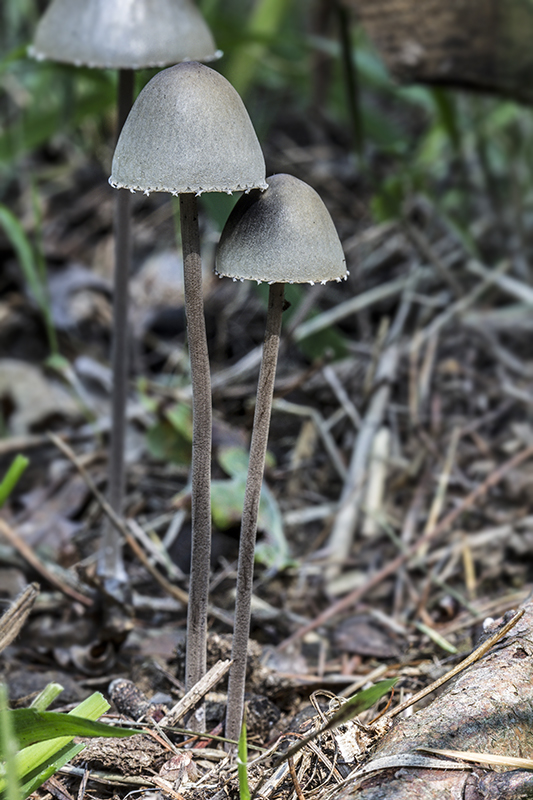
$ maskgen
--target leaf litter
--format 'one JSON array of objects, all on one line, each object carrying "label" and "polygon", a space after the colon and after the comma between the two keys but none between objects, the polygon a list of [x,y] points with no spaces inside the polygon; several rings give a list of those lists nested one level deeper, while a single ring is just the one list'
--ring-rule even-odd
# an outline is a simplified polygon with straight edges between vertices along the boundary
[{"label": "leaf litter", "polygon": [[[360,194],[369,189],[349,171],[344,181],[323,165],[343,158],[342,147],[328,139],[316,162],[316,143],[297,144],[275,127],[266,146],[273,172],[291,167],[318,191],[332,210],[352,273],[346,286],[291,288],[276,389],[262,519],[262,556],[256,570],[247,695],[249,778],[252,793],[262,777],[261,797],[321,796],[350,775],[385,729],[387,697],[373,697],[372,708],[328,731],[328,720],[357,692],[378,681],[396,682],[395,695],[414,693],[446,672],[473,648],[484,619],[497,618],[526,599],[531,587],[533,429],[531,425],[530,290],[523,265],[506,248],[509,222],[494,218],[490,205],[477,195],[469,242],[425,196],[413,195],[401,221],[375,224],[361,208]],[[61,385],[34,361],[42,346],[26,338],[14,357],[9,346],[27,319],[36,319],[31,297],[17,294],[14,282],[0,296],[0,358],[12,360],[30,388],[21,392],[19,380],[6,380],[0,398],[6,439],[0,452],[3,467],[16,451],[28,454],[32,465],[1,515],[0,554],[3,568],[42,584],[28,623],[3,580],[2,601],[11,611],[18,639],[3,631],[2,673],[14,702],[31,693],[31,680],[17,682],[17,674],[74,679],[81,691],[104,690],[116,679],[130,681],[142,698],[138,707],[115,698],[115,711],[127,722],[142,720],[152,733],[112,748],[95,740],[62,775],[60,784],[75,792],[88,767],[91,792],[97,797],[124,796],[134,786],[189,799],[236,796],[239,777],[223,751],[224,672],[232,620],[244,438],[249,437],[265,307],[264,295],[205,277],[207,321],[213,348],[214,425],[221,433],[214,463],[215,526],[212,570],[210,664],[217,681],[184,702],[183,651],[190,532],[186,411],[190,398],[183,315],[167,304],[150,259],[163,242],[166,262],[175,259],[170,206],[157,197],[134,200],[135,226],[144,261],[137,266],[140,281],[150,279],[150,306],[138,309],[128,416],[130,431],[127,506],[120,528],[127,543],[131,598],[106,595],[95,573],[95,555],[105,516],[94,489],[104,489],[109,400],[105,381],[90,380],[75,359],[86,356],[105,366],[111,314],[105,281],[90,272],[111,221],[111,202],[95,173],[93,189],[56,224],[60,195],[54,195],[44,215],[45,250],[64,262],[64,285],[58,290],[60,343],[72,363],[74,380]],[[192,709],[205,690],[208,735],[187,734],[181,709],[165,722],[175,707]],[[74,461],[44,433],[50,425],[75,454]],[[315,737],[279,764],[279,751],[304,740],[313,729]],[[153,439],[162,424],[165,441],[179,457],[161,457],[162,438]],[[77,292],[93,292],[81,307],[68,305]],[[50,523],[46,536],[35,536],[45,520]],[[80,465],[92,479],[90,487],[80,477]],[[79,221],[99,209],[87,228]],[[72,266],[74,257],[84,260],[83,272]]]}]

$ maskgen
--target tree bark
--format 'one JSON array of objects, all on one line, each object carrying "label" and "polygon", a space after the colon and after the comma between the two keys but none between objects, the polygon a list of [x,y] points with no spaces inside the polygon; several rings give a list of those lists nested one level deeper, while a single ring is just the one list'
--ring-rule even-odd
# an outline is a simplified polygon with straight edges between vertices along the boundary
[{"label": "tree bark", "polygon": [[533,50],[530,45],[533,35],[533,5],[527,0],[426,0],[422,3],[417,0],[343,0],[355,13],[380,51],[392,75],[402,82],[418,82],[493,92],[529,103],[533,101]]},{"label": "tree bark", "polygon": [[[533,771],[501,767],[485,767],[474,764],[458,769],[452,769],[458,763],[451,761],[451,770],[426,766],[406,766],[411,758],[413,762],[421,756],[438,759],[443,757],[421,752],[424,748],[463,751],[533,759],[533,603],[527,603],[523,617],[507,635],[479,661],[457,676],[433,703],[407,718],[397,720],[376,746],[363,766],[372,772],[349,780],[334,796],[334,800],[403,800],[481,800],[488,798],[533,798]],[[391,767],[379,769],[380,759],[390,759]]]}]

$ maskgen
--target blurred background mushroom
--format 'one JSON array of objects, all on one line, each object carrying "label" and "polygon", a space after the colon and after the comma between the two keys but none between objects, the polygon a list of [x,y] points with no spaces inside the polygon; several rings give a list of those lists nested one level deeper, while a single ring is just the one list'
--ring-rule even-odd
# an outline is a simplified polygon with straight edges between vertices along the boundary
[{"label": "blurred background mushroom", "polygon": [[[188,0],[53,0],[40,21],[29,51],[33,57],[101,69],[110,68],[118,70],[117,137],[132,106],[134,95],[134,70],[150,67],[159,67],[187,60],[211,61],[219,57],[211,32],[196,6]],[[115,216],[115,264],[113,297],[112,368],[113,374],[110,445],[108,471],[108,499],[115,512],[122,513],[125,489],[125,449],[126,415],[129,356],[128,339],[128,280],[131,266],[130,205],[129,191],[121,191],[116,195]],[[127,580],[123,564],[120,538],[114,527],[106,520],[99,558],[98,571],[109,591],[124,590]]]}]

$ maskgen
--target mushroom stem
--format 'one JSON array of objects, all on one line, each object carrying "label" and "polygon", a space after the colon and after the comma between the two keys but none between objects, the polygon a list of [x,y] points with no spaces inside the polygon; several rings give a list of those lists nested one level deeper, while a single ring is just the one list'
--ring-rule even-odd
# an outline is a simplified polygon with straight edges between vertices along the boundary
[{"label": "mushroom stem", "polygon": [[202,293],[202,271],[196,197],[192,193],[180,194],[180,219],[183,257],[185,304],[191,374],[193,409],[193,430],[191,480],[192,530],[191,563],[187,627],[186,686],[189,691],[204,675],[206,667],[207,611],[210,568],[211,534],[211,504],[210,499],[212,414],[210,373]]},{"label": "mushroom stem", "polygon": [[253,579],[254,556],[260,498],[270,424],[272,401],[279,348],[282,316],[284,301],[284,283],[275,283],[270,286],[266,326],[258,385],[246,486],[241,524],[232,655],[232,664],[229,675],[226,721],[226,737],[235,740],[239,739],[243,713],[248,639],[250,628],[250,616]]},{"label": "mushroom stem", "polygon": [[[128,349],[128,283],[131,259],[130,213],[130,192],[122,188],[117,194],[115,202],[115,262],[113,295],[112,360],[113,385],[111,403],[111,416],[112,420],[110,440],[108,497],[111,506],[116,513],[122,514],[125,489],[125,472],[124,461],[129,354]],[[105,526],[102,546],[100,551],[99,573],[105,580],[123,584],[127,579],[123,564],[121,540],[115,528],[107,522]],[[133,103],[134,85],[134,71],[129,70],[119,70],[118,91],[117,139]]]}]

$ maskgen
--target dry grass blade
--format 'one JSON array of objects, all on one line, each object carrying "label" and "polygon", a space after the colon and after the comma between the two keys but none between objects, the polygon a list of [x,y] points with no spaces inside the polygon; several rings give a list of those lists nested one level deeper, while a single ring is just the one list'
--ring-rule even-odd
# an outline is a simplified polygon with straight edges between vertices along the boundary
[{"label": "dry grass blade", "polygon": [[366,482],[369,457],[375,437],[382,423],[390,398],[391,385],[395,378],[397,372],[399,352],[396,345],[392,344],[384,351],[377,369],[375,379],[376,390],[371,400],[356,439],[341,499],[341,505],[328,541],[328,545],[331,555],[326,574],[327,580],[331,581],[339,574],[352,546],[358,520]]},{"label": "dry grass blade", "polygon": [[122,535],[137,557],[163,589],[171,596],[186,605],[188,601],[188,595],[180,588],[169,583],[151,563],[140,546],[129,531],[127,525],[109,504],[73,451],[59,436],[51,432],[47,435],[58,448],[74,465],[84,480],[112,524]]},{"label": "dry grass blade", "polygon": [[318,315],[298,326],[294,332],[293,338],[295,342],[299,342],[313,334],[330,327],[341,320],[375,304],[382,300],[400,293],[409,284],[409,277],[400,277],[382,285],[368,290],[347,301],[338,304],[333,308]]},{"label": "dry grass blade", "polygon": [[31,610],[40,590],[40,586],[36,583],[32,583],[16,598],[0,619],[0,652],[4,650],[17,636],[22,628]]},{"label": "dry grass blade", "polygon": [[506,766],[512,768],[533,770],[533,759],[508,756],[503,756],[486,753],[481,753],[466,751],[459,751],[444,749],[436,749],[424,748],[424,752],[462,760],[498,766]]}]

